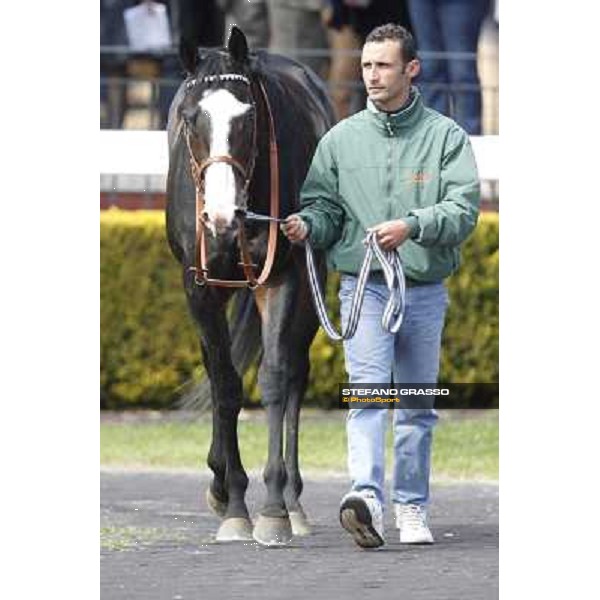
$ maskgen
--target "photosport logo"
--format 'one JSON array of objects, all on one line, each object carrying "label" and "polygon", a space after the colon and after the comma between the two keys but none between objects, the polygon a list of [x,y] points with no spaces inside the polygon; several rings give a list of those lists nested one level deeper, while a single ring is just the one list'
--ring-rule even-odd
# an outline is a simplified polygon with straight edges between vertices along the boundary
[{"label": "photosport logo", "polygon": [[353,384],[341,382],[338,386],[338,407],[342,409],[357,408],[428,409],[436,408],[447,409],[481,409],[498,408],[499,398],[499,387],[497,383],[442,384],[426,384],[414,383],[410,384],[368,383]]}]

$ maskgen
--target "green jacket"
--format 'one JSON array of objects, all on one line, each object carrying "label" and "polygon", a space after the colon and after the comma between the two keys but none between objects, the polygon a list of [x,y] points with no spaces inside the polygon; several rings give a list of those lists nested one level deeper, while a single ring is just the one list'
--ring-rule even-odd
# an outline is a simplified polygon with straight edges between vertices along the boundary
[{"label": "green jacket", "polygon": [[[366,109],[338,123],[320,141],[302,189],[300,215],[309,225],[309,239],[314,248],[328,249],[329,268],[348,273],[357,273],[364,258],[366,229],[387,220],[405,218],[413,230],[413,237],[398,247],[406,276],[414,280],[425,282],[439,281],[451,274],[459,265],[459,246],[476,226],[479,208],[479,180],[474,157],[468,135],[452,120],[424,106],[417,88],[412,88],[413,98],[407,107],[393,115],[378,111],[370,101]],[[380,270],[379,263],[374,263],[373,270]]]}]

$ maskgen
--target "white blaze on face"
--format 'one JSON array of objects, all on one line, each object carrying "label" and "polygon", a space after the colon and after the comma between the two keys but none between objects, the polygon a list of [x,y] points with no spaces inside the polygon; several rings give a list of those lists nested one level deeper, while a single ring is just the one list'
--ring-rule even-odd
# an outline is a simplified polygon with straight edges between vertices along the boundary
[{"label": "white blaze on face", "polygon": [[[207,168],[205,174],[205,211],[208,215],[210,228],[215,232],[215,228],[221,230],[230,225],[234,217],[236,192],[233,167],[226,163],[214,163]],[[239,101],[232,93],[226,90],[220,89],[205,96],[199,103],[200,108],[209,115],[211,126],[210,156],[225,156],[230,154],[229,136],[233,119],[242,115],[250,109],[250,105]]]}]

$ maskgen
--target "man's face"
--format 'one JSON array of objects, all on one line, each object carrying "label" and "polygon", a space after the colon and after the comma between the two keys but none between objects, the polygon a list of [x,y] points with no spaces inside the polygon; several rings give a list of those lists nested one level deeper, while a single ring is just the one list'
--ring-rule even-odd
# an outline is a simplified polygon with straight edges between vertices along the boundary
[{"label": "man's face", "polygon": [[402,57],[400,42],[393,40],[385,40],[381,42],[369,42],[364,45],[361,58],[363,80],[369,97],[379,109],[390,111],[399,109],[404,103],[408,97],[412,80],[419,72],[419,63],[416,59],[405,64]]}]

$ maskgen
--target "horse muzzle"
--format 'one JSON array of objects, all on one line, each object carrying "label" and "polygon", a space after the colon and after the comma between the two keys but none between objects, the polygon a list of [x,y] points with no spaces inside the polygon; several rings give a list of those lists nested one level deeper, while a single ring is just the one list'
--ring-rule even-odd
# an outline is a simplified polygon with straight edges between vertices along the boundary
[{"label": "horse muzzle", "polygon": [[235,230],[245,221],[246,210],[238,207],[226,207],[212,211],[204,211],[201,216],[204,225],[215,235],[222,235],[230,231]]}]

